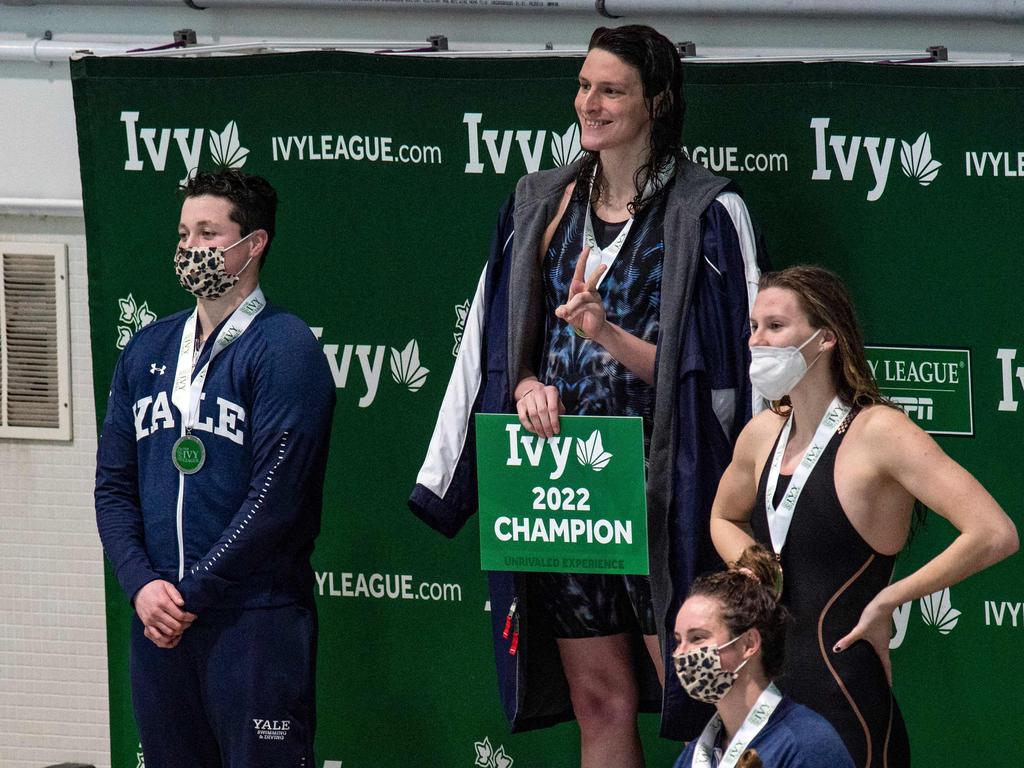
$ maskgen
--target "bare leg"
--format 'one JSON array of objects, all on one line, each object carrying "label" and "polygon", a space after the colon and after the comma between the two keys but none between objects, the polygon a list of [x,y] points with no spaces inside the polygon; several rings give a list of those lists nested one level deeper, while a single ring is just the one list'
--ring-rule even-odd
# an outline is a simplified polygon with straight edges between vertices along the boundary
[{"label": "bare leg", "polygon": [[665,670],[660,647],[659,639],[657,635],[643,635],[644,642],[656,670],[659,682],[664,690],[665,680]]},{"label": "bare leg", "polygon": [[558,640],[558,645],[581,735],[581,768],[643,768],[644,762],[636,720],[638,705],[638,690],[632,659],[630,638],[626,633],[602,637]]}]

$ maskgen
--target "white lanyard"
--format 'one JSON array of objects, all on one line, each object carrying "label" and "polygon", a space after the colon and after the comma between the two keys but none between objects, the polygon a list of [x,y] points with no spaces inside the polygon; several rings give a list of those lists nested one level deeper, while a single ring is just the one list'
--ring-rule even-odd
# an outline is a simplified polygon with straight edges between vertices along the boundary
[{"label": "white lanyard", "polygon": [[[606,268],[597,283],[598,287],[610,271],[611,267],[625,242],[635,219],[631,216],[615,239],[606,248],[601,248],[597,243],[592,220],[591,203],[592,192],[594,177],[592,177],[588,196],[584,223],[583,246],[591,248],[585,267],[585,279],[589,278],[599,265],[604,264]],[[673,161],[666,170],[653,179],[648,181],[641,199],[647,201],[666,185],[673,175],[675,170],[675,165]]]},{"label": "white lanyard", "polygon": [[191,377],[198,307],[190,316],[186,322],[183,330],[171,400],[181,414],[186,432],[190,432],[197,422],[204,383],[214,357],[239,338],[252,323],[255,318],[267,305],[262,289],[258,285],[255,290],[245,298],[241,304],[232,314],[215,339],[208,360],[195,377]]},{"label": "white lanyard", "polygon": [[765,493],[765,505],[772,546],[776,554],[780,556],[786,540],[795,508],[806,481],[832,437],[851,411],[851,406],[843,404],[837,395],[832,400],[816,430],[808,449],[790,480],[784,497],[777,510],[773,505],[784,453],[792,427],[793,417],[791,413],[782,430],[770,466]]},{"label": "white lanyard", "polygon": [[[769,683],[768,687],[762,692],[724,753],[718,768],[733,768],[750,743],[764,727],[782,699],[781,693],[773,683]],[[691,765],[695,768],[699,766],[711,766],[717,735],[722,726],[721,716],[716,714],[709,722],[698,739]]]}]

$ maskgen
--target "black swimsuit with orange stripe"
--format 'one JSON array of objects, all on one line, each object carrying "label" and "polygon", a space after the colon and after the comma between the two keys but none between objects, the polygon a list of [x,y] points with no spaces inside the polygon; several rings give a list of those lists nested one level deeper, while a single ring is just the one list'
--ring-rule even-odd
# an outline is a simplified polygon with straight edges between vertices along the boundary
[{"label": "black swimsuit with orange stripe", "polygon": [[[807,480],[796,507],[781,558],[784,576],[783,602],[793,615],[786,646],[785,673],[776,681],[781,691],[825,717],[838,731],[858,768],[905,768],[910,765],[910,750],[906,727],[876,652],[864,639],[838,654],[831,651],[835,643],[855,626],[865,606],[890,582],[896,557],[881,554],[872,549],[852,526],[839,501],[834,482],[835,459],[846,430],[856,414],[855,410],[832,438]],[[771,549],[765,504],[768,464],[761,475],[751,525],[756,539]],[[781,502],[790,478],[781,475],[777,486],[775,504]]]}]

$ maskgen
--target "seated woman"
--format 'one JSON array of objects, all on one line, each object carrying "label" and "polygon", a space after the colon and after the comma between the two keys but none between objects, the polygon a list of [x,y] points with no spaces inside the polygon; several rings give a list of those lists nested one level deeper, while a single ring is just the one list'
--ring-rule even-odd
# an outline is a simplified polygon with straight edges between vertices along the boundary
[{"label": "seated woman", "polygon": [[754,544],[743,553],[733,570],[705,575],[696,580],[678,614],[675,625],[676,650],[673,658],[680,681],[691,698],[715,705],[717,712],[698,739],[689,742],[674,768],[706,767],[711,768],[753,768],[760,766],[775,768],[853,768],[853,763],[841,739],[831,725],[819,715],[782,695],[772,681],[782,670],[788,612],[778,603],[775,591],[778,569],[773,556],[763,547]]}]

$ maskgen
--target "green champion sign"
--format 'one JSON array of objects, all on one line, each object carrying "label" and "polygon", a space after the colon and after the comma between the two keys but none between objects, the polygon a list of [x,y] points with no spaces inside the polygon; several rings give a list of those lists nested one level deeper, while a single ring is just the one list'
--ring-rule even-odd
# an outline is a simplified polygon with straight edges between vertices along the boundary
[{"label": "green champion sign", "polygon": [[881,393],[898,405],[921,427],[932,434],[974,435],[971,383],[970,351],[965,349],[872,346],[866,348],[869,363]]},{"label": "green champion sign", "polygon": [[483,570],[640,574],[649,573],[642,419],[635,417],[562,416],[560,434],[547,440],[525,430],[516,416],[483,414],[476,416],[481,556]]}]

